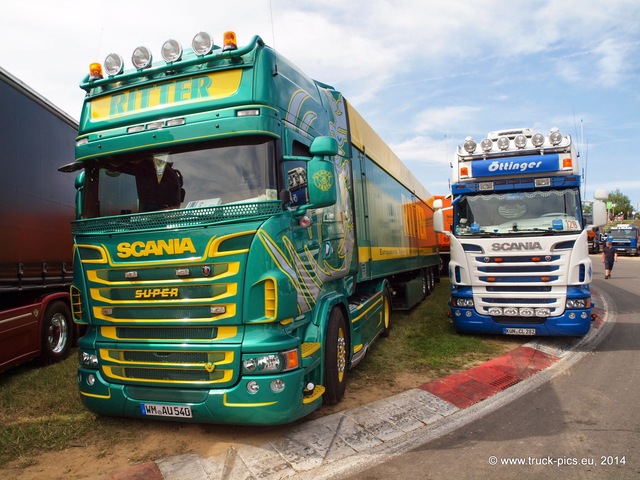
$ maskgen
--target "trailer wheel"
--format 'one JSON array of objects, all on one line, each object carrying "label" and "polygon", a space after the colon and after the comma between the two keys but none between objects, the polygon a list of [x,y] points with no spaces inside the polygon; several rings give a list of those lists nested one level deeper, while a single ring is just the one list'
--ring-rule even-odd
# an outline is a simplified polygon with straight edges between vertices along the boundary
[{"label": "trailer wheel", "polygon": [[46,309],[42,323],[41,354],[39,358],[41,363],[47,364],[64,360],[69,354],[72,342],[72,324],[71,313],[69,307],[63,302],[54,302]]},{"label": "trailer wheel", "polygon": [[425,298],[430,295],[431,291],[430,284],[430,276],[429,269],[423,269],[422,272],[422,284],[423,298]]},{"label": "trailer wheel", "polygon": [[382,313],[383,317],[384,328],[380,334],[380,337],[387,337],[390,335],[391,327],[391,299],[389,289],[388,287],[385,287],[383,291],[383,309]]},{"label": "trailer wheel", "polygon": [[348,343],[346,323],[343,312],[340,308],[333,308],[330,314],[325,346],[325,392],[323,395],[323,400],[325,404],[334,405],[340,402],[344,395],[346,387],[347,367],[348,357],[347,353]]}]

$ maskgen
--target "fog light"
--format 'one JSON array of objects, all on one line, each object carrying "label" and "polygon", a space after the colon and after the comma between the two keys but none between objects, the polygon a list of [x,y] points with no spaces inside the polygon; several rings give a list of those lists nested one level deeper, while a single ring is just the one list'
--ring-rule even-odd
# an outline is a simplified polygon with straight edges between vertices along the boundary
[{"label": "fog light", "polygon": [[530,317],[534,316],[534,309],[529,307],[523,307],[522,309],[521,307],[519,314],[522,316],[526,317]]},{"label": "fog light", "polygon": [[504,314],[508,316],[517,316],[518,314],[518,309],[514,307],[508,307],[504,309]]},{"label": "fog light", "polygon": [[503,315],[503,309],[499,307],[492,307],[488,309],[488,313],[491,315],[495,316],[499,316]]},{"label": "fog light", "polygon": [[89,374],[87,377],[87,383],[89,386],[93,386],[95,383],[95,377],[93,374]]},{"label": "fog light", "polygon": [[535,315],[538,317],[546,317],[550,316],[550,310],[547,308],[536,308],[535,311]]},{"label": "fog light", "polygon": [[576,318],[576,314],[574,312],[570,312],[568,316],[569,318],[573,320],[574,319]]},{"label": "fog light", "polygon": [[285,387],[285,383],[283,380],[279,379],[275,379],[270,383],[270,387],[271,389],[274,393],[278,393],[283,391]]},{"label": "fog light", "polygon": [[246,386],[247,391],[251,394],[256,394],[259,390],[259,386],[257,382],[253,380],[252,380],[248,382]]}]

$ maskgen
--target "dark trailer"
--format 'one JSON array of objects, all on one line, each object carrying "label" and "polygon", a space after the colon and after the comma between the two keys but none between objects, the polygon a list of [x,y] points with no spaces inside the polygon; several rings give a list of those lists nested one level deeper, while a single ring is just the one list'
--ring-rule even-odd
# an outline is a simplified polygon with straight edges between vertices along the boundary
[{"label": "dark trailer", "polygon": [[2,170],[0,183],[0,371],[36,357],[45,363],[65,358],[74,339],[75,329],[70,313],[69,289],[72,278],[72,242],[70,223],[75,215],[73,177],[57,171],[58,166],[71,161],[74,157],[77,122],[68,115],[6,71],[0,67],[0,163]]}]

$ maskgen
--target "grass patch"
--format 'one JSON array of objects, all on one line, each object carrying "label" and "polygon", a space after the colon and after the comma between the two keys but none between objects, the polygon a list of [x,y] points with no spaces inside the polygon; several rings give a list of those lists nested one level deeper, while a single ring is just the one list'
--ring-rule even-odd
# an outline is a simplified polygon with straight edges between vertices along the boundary
[{"label": "grass patch", "polygon": [[26,364],[3,373],[0,377],[0,467],[13,460],[20,459],[24,465],[29,465],[29,457],[43,451],[57,451],[73,445],[84,446],[91,442],[98,441],[106,446],[112,445],[124,438],[133,438],[140,430],[136,423],[129,420],[96,416],[84,408],[79,398],[77,383],[77,356],[73,353],[63,362],[39,368],[36,364]]},{"label": "grass patch", "polygon": [[363,380],[369,380],[374,376],[390,382],[397,373],[410,373],[419,374],[427,379],[441,377],[475,364],[485,361],[511,348],[514,338],[490,336],[458,335],[448,315],[449,281],[444,278],[431,295],[409,312],[392,312],[392,328],[390,337],[377,342],[364,360],[350,373],[352,381],[357,385]]},{"label": "grass patch", "polygon": [[[66,361],[45,367],[28,364],[10,370],[0,375],[0,467],[17,460],[19,465],[25,467],[33,463],[33,457],[44,451],[58,451],[71,446],[97,445],[101,452],[108,452],[116,443],[142,441],[150,422],[124,418],[99,417],[86,410],[80,401],[77,383],[77,358],[74,351]],[[429,297],[409,312],[393,312],[391,337],[377,341],[361,364],[351,371],[348,390],[357,392],[360,388],[374,388],[383,389],[399,375],[408,374],[426,382],[488,359],[509,348],[513,342],[513,338],[457,335],[448,316],[449,281],[444,279]],[[167,428],[179,428],[179,424],[172,426]]]}]

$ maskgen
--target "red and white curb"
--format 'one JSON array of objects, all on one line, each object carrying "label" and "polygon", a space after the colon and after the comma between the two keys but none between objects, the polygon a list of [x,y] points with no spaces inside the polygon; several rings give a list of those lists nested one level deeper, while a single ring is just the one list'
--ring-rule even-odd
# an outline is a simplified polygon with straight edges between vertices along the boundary
[{"label": "red and white curb", "polygon": [[602,337],[607,318],[606,301],[598,292],[594,291],[596,320],[592,323],[592,330],[583,338],[540,338],[469,370],[427,383],[417,388],[363,406],[292,426],[287,433],[259,446],[238,443],[231,446],[222,454],[206,458],[192,452],[134,466],[112,476],[112,480],[208,480],[212,478],[236,479],[257,478],[263,479],[306,478],[315,480],[341,477],[423,443],[465,424],[472,415],[508,400],[509,395],[496,395],[534,387],[525,385],[545,381],[544,376],[536,374],[556,367],[571,356],[570,363],[577,361],[575,352]]}]

